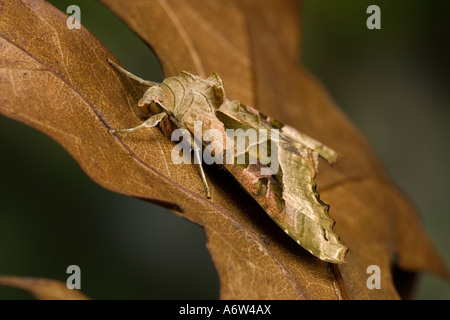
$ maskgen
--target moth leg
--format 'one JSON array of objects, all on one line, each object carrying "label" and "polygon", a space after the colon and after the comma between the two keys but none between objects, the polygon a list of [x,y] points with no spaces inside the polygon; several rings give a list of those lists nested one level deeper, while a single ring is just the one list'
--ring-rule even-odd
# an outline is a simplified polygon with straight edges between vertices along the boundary
[{"label": "moth leg", "polygon": [[124,69],[108,58],[107,61],[107,62],[117,70],[133,80],[142,85],[145,85],[150,87],[158,85],[159,84],[151,81],[145,80],[139,77]]},{"label": "moth leg", "polygon": [[109,133],[122,132],[131,132],[136,131],[142,128],[147,128],[154,127],[160,123],[166,114],[165,112],[161,112],[149,118],[141,124],[135,127],[127,129],[118,129],[120,130],[111,129],[110,128]]},{"label": "moth leg", "polygon": [[196,162],[199,164],[200,174],[206,193],[206,195],[208,199],[211,198],[210,191],[202,165],[200,153],[201,148],[195,142],[193,143],[197,145],[193,148],[195,161]]}]

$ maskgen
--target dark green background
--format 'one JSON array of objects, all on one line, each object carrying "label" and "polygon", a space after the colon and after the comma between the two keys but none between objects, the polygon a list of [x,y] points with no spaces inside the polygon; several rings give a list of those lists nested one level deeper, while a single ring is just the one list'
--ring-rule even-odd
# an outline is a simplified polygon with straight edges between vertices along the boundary
[{"label": "dark green background", "polygon": [[[66,267],[74,263],[82,268],[82,291],[94,299],[214,299],[219,297],[219,284],[217,274],[206,250],[203,229],[151,204],[109,192],[92,182],[62,148],[44,135],[20,123],[0,116],[1,177],[0,190],[0,274],[46,277],[66,281]],[[448,229],[450,223],[448,197],[450,189],[449,170],[449,57],[450,53],[446,21],[450,6],[446,1],[359,1],[309,0],[303,4],[302,63],[322,80],[333,98],[371,142],[394,181],[413,200],[420,212],[424,227],[448,264],[450,257]],[[108,47],[131,72],[155,81],[162,81],[162,71],[152,52],[121,22],[95,1],[56,0],[51,2],[63,11],[71,4],[78,4],[82,9],[81,22]],[[419,281],[415,299],[450,299],[449,285],[439,279],[425,274]],[[382,30],[366,29],[366,9],[371,3],[381,6]],[[29,298],[27,294],[12,289],[0,287],[0,299]]]}]

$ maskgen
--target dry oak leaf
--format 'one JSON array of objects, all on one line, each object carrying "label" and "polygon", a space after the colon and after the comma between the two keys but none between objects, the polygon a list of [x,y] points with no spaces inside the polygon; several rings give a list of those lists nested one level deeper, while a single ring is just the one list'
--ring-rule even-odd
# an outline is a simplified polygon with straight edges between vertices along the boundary
[{"label": "dry oak leaf", "polygon": [[[346,265],[332,266],[310,255],[284,234],[226,173],[211,167],[206,170],[212,193],[212,200],[207,200],[196,166],[174,164],[169,160],[173,144],[156,128],[142,130],[131,135],[115,136],[109,134],[107,129],[131,127],[141,122],[135,107],[144,89],[113,71],[106,62],[107,58],[115,59],[85,28],[70,31],[66,26],[67,16],[42,0],[5,0],[0,2],[0,113],[34,127],[50,136],[65,148],[92,179],[107,189],[157,203],[192,221],[204,226],[208,240],[207,246],[218,271],[221,283],[221,299],[286,299],[399,298],[392,281],[390,265],[392,255],[397,252],[399,267],[413,271],[430,271],[446,275],[445,267],[421,229],[413,209],[391,185],[363,138],[333,104],[317,81],[296,65],[298,24],[295,1],[180,1],[120,0],[102,1],[152,46],[161,60],[167,77],[184,70],[204,76],[216,70],[223,78],[228,95],[292,125],[344,154],[346,158],[337,167],[329,168],[323,164],[317,181],[322,200],[331,205],[330,213],[337,222],[335,229],[350,249]],[[381,266],[384,287],[380,290],[367,290],[365,269],[372,264]]]},{"label": "dry oak leaf", "polygon": [[0,285],[3,285],[27,291],[37,299],[42,300],[89,300],[89,298],[87,297],[78,290],[74,289],[72,290],[67,287],[66,283],[60,281],[40,278],[17,277],[13,276],[0,276]]}]

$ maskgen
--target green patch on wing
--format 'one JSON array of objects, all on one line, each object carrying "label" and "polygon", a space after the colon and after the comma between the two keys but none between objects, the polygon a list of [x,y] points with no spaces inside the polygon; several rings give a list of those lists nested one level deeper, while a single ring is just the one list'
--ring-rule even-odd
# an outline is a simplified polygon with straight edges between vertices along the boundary
[{"label": "green patch on wing", "polygon": [[[312,254],[327,262],[340,263],[344,262],[347,249],[339,240],[338,236],[333,231],[334,220],[328,214],[329,206],[320,201],[316,188],[314,180],[317,170],[319,155],[330,162],[336,161],[337,153],[328,147],[288,126],[284,126],[281,122],[262,115],[255,109],[249,108],[236,101],[226,101],[216,112],[216,116],[224,125],[226,129],[241,129],[245,132],[250,129],[279,129],[280,133],[276,137],[269,134],[267,139],[268,143],[278,142],[277,154],[279,168],[276,174],[269,176],[261,175],[258,169],[262,166],[248,163],[249,155],[258,156],[263,163],[267,163],[266,159],[261,159],[264,154],[260,154],[251,147],[246,148],[246,160],[244,164],[234,167],[239,170],[246,170],[246,174],[254,177],[255,192],[251,194],[273,220],[293,239]],[[267,204],[266,198],[272,198],[275,203],[274,207]],[[240,181],[244,188],[248,188],[247,181]],[[268,153],[268,157],[274,156]]]}]

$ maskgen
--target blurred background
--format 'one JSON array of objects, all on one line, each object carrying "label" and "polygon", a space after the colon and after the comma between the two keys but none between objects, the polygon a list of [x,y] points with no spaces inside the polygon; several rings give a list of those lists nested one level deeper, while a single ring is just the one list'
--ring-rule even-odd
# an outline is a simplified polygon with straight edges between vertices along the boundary
[{"label": "blurred background", "polygon": [[[0,190],[0,274],[7,274],[51,278],[67,281],[66,268],[73,263],[81,267],[82,291],[93,299],[215,299],[219,297],[219,279],[205,246],[206,239],[202,228],[178,217],[166,210],[146,202],[110,192],[93,183],[62,148],[46,136],[22,124],[0,116],[1,175]],[[419,211],[426,231],[449,266],[450,261],[449,234],[450,149],[450,110],[449,65],[450,49],[446,22],[450,1],[360,1],[304,0],[300,14],[302,19],[302,63],[323,82],[333,98],[371,143],[393,180],[415,204]],[[132,72],[150,80],[161,81],[163,77],[161,68],[153,52],[107,9],[92,0],[55,0],[50,2],[64,12],[69,5],[75,4],[81,6],[81,22]],[[447,283],[431,275],[424,275],[419,279],[414,299],[450,299],[450,290]],[[366,7],[375,3],[381,7],[381,30],[368,30],[366,26]],[[0,287],[0,299],[27,299],[30,295],[13,289]]]}]

